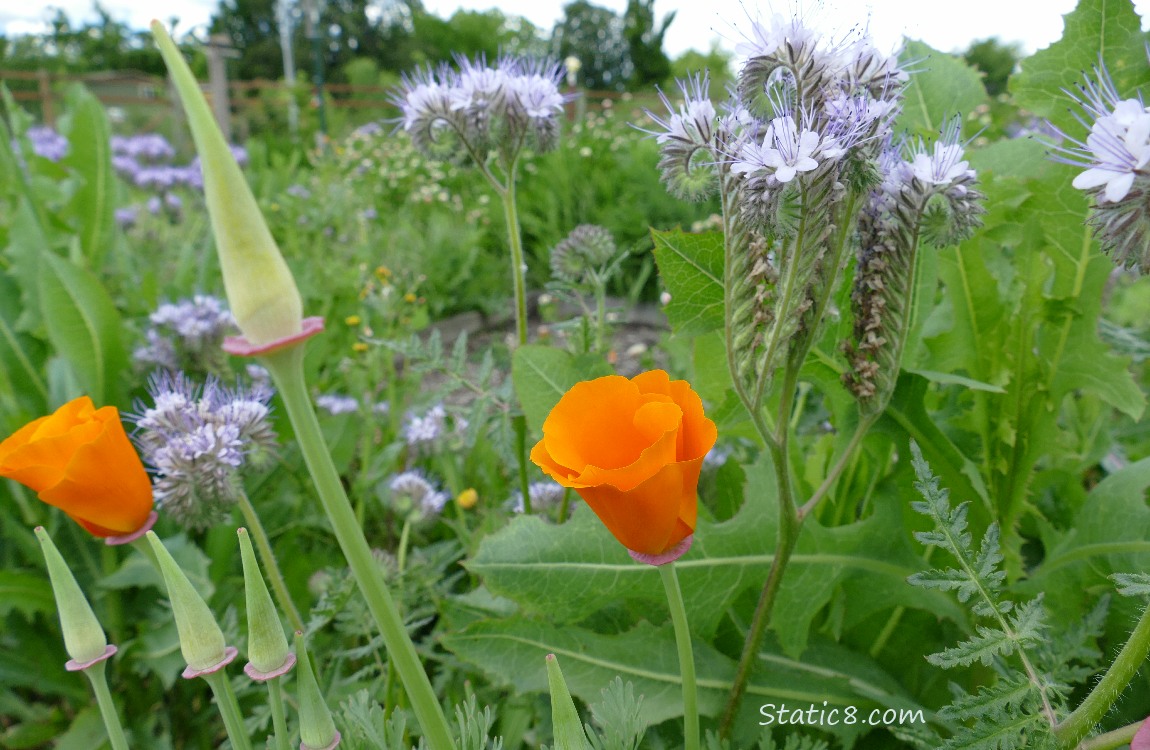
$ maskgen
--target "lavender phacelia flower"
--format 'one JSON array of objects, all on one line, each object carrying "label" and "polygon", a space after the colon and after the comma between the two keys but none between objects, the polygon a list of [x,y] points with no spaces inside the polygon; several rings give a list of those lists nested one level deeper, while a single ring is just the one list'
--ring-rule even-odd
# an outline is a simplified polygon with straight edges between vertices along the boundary
[{"label": "lavender phacelia flower", "polygon": [[[551,481],[529,483],[528,490],[532,511],[537,513],[557,507],[561,503],[564,493],[564,488],[560,485]],[[524,513],[525,507],[521,492],[516,492],[509,502],[510,509],[516,513]]]},{"label": "lavender phacelia flower", "polygon": [[337,394],[321,394],[315,398],[316,405],[323,409],[332,416],[353,413],[359,411],[359,401],[353,397]]},{"label": "lavender phacelia flower", "polygon": [[184,371],[202,375],[226,373],[226,360],[222,348],[224,338],[235,331],[235,321],[223,300],[207,295],[197,295],[192,298],[160,305],[149,317],[151,325],[145,333],[146,343],[132,354],[136,362],[147,367],[158,367],[171,371]]},{"label": "lavender phacelia flower", "polygon": [[195,530],[204,529],[222,521],[243,492],[241,480],[244,468],[265,466],[274,454],[276,436],[269,419],[272,390],[262,387],[228,389],[211,377],[202,387],[182,373],[160,372],[150,379],[148,388],[152,405],[137,404],[138,414],[130,416],[136,427],[133,436],[145,461],[153,469],[153,488],[157,506],[183,526]]},{"label": "lavender phacelia flower", "polygon": [[390,505],[400,516],[417,520],[438,514],[442,511],[450,498],[448,494],[440,490],[417,470],[409,470],[396,475],[388,482]]}]

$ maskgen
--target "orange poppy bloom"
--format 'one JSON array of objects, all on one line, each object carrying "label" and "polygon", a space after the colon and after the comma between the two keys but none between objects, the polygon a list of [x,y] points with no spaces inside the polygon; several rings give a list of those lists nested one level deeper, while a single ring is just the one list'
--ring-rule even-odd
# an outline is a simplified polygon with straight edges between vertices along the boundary
[{"label": "orange poppy bloom", "polygon": [[619,376],[609,376],[576,384],[560,399],[543,424],[543,439],[531,450],[531,459],[562,486],[574,488],[614,535],[630,551],[648,556],[663,556],[693,534],[697,515],[697,486],[703,459],[717,440],[717,426],[704,415],[701,400],[686,381],[671,381],[667,373],[656,369],[629,379]]},{"label": "orange poppy bloom", "polygon": [[120,536],[139,530],[147,521],[153,506],[151,482],[136,451],[126,435],[117,409],[111,405],[96,410],[89,396],[83,396],[64,405],[51,415],[34,420],[0,443],[0,475],[17,481],[36,491],[41,501],[61,509],[96,537]]}]

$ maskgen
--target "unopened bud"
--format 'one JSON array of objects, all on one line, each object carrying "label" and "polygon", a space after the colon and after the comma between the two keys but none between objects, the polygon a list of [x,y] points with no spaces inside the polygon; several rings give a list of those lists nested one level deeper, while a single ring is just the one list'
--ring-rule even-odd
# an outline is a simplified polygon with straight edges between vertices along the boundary
[{"label": "unopened bud", "polygon": [[289,649],[277,611],[260,571],[247,529],[240,528],[238,532],[244,576],[248,627],[248,637],[247,648],[249,662],[244,671],[254,680],[264,680],[281,675],[290,670],[296,659]]},{"label": "unopened bud", "polygon": [[108,646],[105,634],[85,596],[67,565],[45,530],[38,526],[34,531],[41,544],[57,606],[67,652],[72,660],[67,665],[69,669],[80,669],[113,654],[116,648]]},{"label": "unopened bud", "polygon": [[182,675],[187,679],[212,672],[224,666],[234,658],[236,649],[227,646],[224,636],[209,607],[154,532],[149,531],[146,536],[155,554],[165,582],[178,632],[181,651],[188,667]]},{"label": "unopened bud", "polygon": [[340,737],[320,689],[306,650],[302,633],[298,631],[295,634],[295,650],[298,655],[299,667],[297,675],[297,687],[299,707],[301,750],[331,750],[339,745]]}]

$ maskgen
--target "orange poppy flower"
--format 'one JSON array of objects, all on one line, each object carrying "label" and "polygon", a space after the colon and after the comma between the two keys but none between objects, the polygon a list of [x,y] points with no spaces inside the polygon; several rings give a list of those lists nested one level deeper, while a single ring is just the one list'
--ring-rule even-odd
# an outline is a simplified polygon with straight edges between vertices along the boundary
[{"label": "orange poppy flower", "polygon": [[36,491],[41,501],[61,509],[96,537],[120,536],[139,530],[147,521],[153,505],[151,482],[136,451],[126,435],[117,409],[111,405],[96,410],[89,396],[83,396],[64,405],[51,415],[34,420],[0,443],[0,475],[17,481]]},{"label": "orange poppy flower", "polygon": [[634,377],[609,376],[576,384],[560,399],[543,424],[543,439],[531,450],[531,459],[562,486],[574,488],[614,535],[630,551],[651,557],[666,555],[694,533],[697,513],[697,485],[703,460],[718,438],[715,424],[704,415],[701,400],[686,381],[672,381],[664,370],[653,370]]}]

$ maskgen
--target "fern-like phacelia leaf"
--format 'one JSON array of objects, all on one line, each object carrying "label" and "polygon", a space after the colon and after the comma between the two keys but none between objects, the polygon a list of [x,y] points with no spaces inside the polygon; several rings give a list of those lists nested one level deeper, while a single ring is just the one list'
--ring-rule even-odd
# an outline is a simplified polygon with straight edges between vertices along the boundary
[{"label": "fern-like phacelia leaf", "polygon": [[586,733],[594,750],[638,750],[646,730],[647,725],[642,716],[643,695],[636,696],[631,682],[625,683],[617,676],[601,693],[603,699],[590,707],[594,726],[586,725]]},{"label": "fern-like phacelia leaf", "polygon": [[1117,583],[1117,590],[1120,595],[1130,597],[1150,597],[1150,574],[1142,573],[1117,573],[1110,576]]}]

